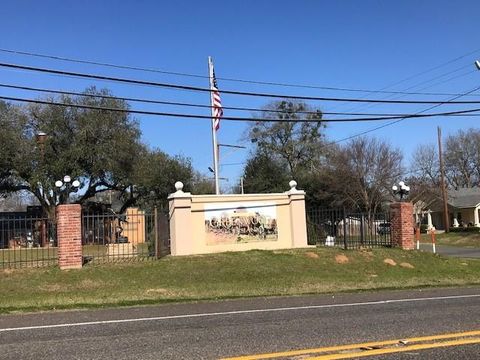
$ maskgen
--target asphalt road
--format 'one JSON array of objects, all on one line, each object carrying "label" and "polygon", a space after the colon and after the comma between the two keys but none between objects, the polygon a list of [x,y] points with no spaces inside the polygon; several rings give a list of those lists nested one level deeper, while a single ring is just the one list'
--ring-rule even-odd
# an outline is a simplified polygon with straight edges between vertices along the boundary
[{"label": "asphalt road", "polygon": [[[440,245],[436,245],[436,252],[441,255],[448,256],[458,257],[463,258],[480,258],[480,248],[475,248],[459,247]],[[430,244],[420,243],[420,250],[428,252],[432,252],[432,245]]]},{"label": "asphalt road", "polygon": [[[402,339],[441,334],[480,330],[480,287],[445,289],[335,295],[241,300],[218,302],[97,310],[0,316],[0,359],[214,359],[264,353],[271,353],[376,341]],[[377,355],[374,359],[480,359],[480,340],[475,344],[411,351],[387,355]],[[287,356],[282,358],[307,359],[303,356]]]}]

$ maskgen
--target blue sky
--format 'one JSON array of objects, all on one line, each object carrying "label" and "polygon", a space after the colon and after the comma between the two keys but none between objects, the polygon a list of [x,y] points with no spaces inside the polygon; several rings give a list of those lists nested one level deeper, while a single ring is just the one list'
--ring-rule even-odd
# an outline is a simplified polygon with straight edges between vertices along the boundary
[{"label": "blue sky", "polygon": [[[480,1],[260,1],[40,1],[10,1],[2,3],[0,48],[34,52],[74,58],[202,75],[207,75],[207,56],[213,55],[217,77],[300,84],[378,90],[478,49],[475,53],[391,87],[387,90],[462,93],[480,85],[480,71],[475,72],[473,61],[480,57],[479,27]],[[192,158],[195,167],[206,174],[212,161],[210,125],[208,121],[138,116],[146,142],[171,154],[181,154]],[[115,95],[209,104],[208,94],[61,77],[0,68],[0,82],[5,83],[79,91],[90,85],[110,88]],[[406,120],[372,133],[404,151],[407,165],[413,150],[419,144],[436,142],[436,127],[440,125],[445,135],[470,127],[477,127],[478,116]],[[0,53],[0,61],[29,65],[207,87],[209,79],[175,76],[122,70]],[[388,95],[246,84],[219,80],[220,89],[317,96],[384,98]],[[326,111],[411,112],[422,110],[429,106],[365,105],[346,103],[317,102],[310,104]],[[345,123],[329,125],[327,131],[329,139],[337,140],[366,130],[384,123]],[[241,144],[246,124],[222,121],[219,136],[221,143]],[[223,94],[222,101],[225,106],[261,107],[266,103],[265,99],[241,97]],[[135,109],[208,114],[208,110],[132,104]],[[224,165],[220,174],[230,179],[224,183],[225,190],[237,181],[242,169],[242,165]],[[227,152],[222,153],[222,164],[243,163],[249,151]],[[0,88],[0,95],[37,97],[41,95]],[[441,106],[436,111],[456,110],[473,106]],[[412,95],[400,99],[427,99],[432,97]],[[247,116],[251,114],[225,111],[229,116]],[[464,99],[480,99],[480,90],[476,95]],[[449,96],[434,96],[443,100]]]}]

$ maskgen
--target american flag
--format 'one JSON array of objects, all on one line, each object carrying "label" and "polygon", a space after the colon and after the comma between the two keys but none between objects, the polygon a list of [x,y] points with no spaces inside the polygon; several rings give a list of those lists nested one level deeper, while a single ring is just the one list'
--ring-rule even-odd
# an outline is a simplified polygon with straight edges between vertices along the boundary
[{"label": "american flag", "polygon": [[223,115],[223,110],[221,102],[220,94],[218,88],[216,79],[215,74],[216,73],[212,70],[213,75],[212,88],[211,87],[212,95],[213,119],[213,127],[216,131],[219,129],[220,125],[220,119]]}]

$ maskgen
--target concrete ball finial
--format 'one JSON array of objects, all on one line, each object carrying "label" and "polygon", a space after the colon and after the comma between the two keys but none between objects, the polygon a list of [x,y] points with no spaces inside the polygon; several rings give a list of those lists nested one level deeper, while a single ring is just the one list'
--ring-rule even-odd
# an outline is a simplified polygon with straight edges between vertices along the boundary
[{"label": "concrete ball finial", "polygon": [[297,182],[295,180],[291,180],[289,183],[290,189],[292,191],[296,191],[297,189],[296,190]]},{"label": "concrete ball finial", "polygon": [[176,191],[178,192],[182,192],[183,190],[184,184],[182,182],[178,181],[177,181],[174,186],[175,186]]}]

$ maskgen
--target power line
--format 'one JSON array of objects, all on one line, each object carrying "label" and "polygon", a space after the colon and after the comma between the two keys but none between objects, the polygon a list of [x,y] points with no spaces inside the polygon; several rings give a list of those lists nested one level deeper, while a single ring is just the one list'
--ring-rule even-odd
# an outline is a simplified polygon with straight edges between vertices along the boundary
[{"label": "power line", "polygon": [[[74,104],[67,104],[59,102],[39,100],[4,96],[0,96],[0,99],[10,101],[22,102],[39,104],[54,105],[65,107],[69,107],[85,109],[109,111],[114,112],[148,115],[184,118],[207,119],[211,120],[211,116],[206,115],[171,113],[151,111],[124,109],[98,106]],[[304,119],[280,119],[258,118],[232,117],[223,116],[221,120],[233,121],[256,122],[289,122],[293,123],[304,122],[349,122],[372,121],[390,120],[400,118],[398,117],[369,117],[363,118],[327,119],[318,120]],[[466,114],[480,112],[480,108],[472,109],[456,111],[428,114],[413,114],[406,116],[401,116],[400,121],[407,118],[422,118],[440,116],[451,116],[461,114]]]},{"label": "power line", "polygon": [[[419,82],[404,89],[405,91],[416,88],[421,85],[426,84],[443,77],[459,71],[464,69],[467,67],[471,67],[471,63],[462,67],[434,77],[430,79]],[[419,89],[420,91],[440,85],[445,83],[459,78],[470,74],[476,71],[473,70],[462,74],[451,77],[445,80],[440,81],[436,83],[425,86]],[[369,104],[364,104],[355,106],[348,109],[345,111],[351,111],[359,109],[365,109],[376,105],[371,103]],[[381,98],[382,99],[389,99],[394,100],[406,97],[404,95],[395,96],[393,95],[388,95]],[[460,95],[461,94],[456,94],[452,96]]]},{"label": "power line", "polygon": [[[436,66],[427,70],[413,75],[406,78],[395,83],[382,88],[379,90],[384,90],[428,73],[450,64],[468,56],[472,55],[480,50],[479,48],[475,50],[459,56],[444,63]],[[471,66],[471,64],[467,64],[463,66],[452,71],[438,75],[430,79],[421,81],[402,90],[403,91],[407,91],[422,85],[451,74],[459,71]],[[419,89],[420,91],[453,80],[457,78],[466,75],[464,74],[451,78],[433,85],[429,85]],[[365,105],[363,105],[354,107],[346,110],[349,111],[356,110],[360,108],[364,108],[371,107],[372,104]],[[392,97],[391,95],[387,96],[381,99],[391,99]],[[394,99],[397,98],[398,99],[404,96],[399,97],[394,97]]]},{"label": "power line", "polygon": [[[4,63],[0,63],[1,67],[11,68],[60,75],[102,80],[113,81],[125,83],[161,87],[180,90],[184,90],[204,92],[211,92],[211,89],[207,88],[165,83],[114,77],[57,70],[35,67]],[[438,100],[434,101],[416,100],[392,100],[370,99],[346,98],[319,97],[281,94],[263,93],[247,92],[227,90],[221,90],[221,94],[275,98],[301,100],[333,101],[338,102],[350,102],[373,103],[404,104],[444,104],[446,101]],[[458,101],[456,102],[449,102],[449,104],[480,104],[480,101]]]},{"label": "power line", "polygon": [[[439,65],[433,67],[429,69],[410,76],[399,81],[393,84],[386,87],[387,88],[395,86],[410,80],[417,77],[421,76],[436,70],[450,64],[467,57],[474,54],[478,52],[480,52],[480,48],[466,53],[448,61]],[[467,67],[472,65],[468,64],[459,69],[455,70],[456,71],[460,70]]]},{"label": "power line", "polygon": [[237,166],[246,164],[245,160],[244,162],[227,163],[225,163],[220,165],[221,167],[226,166]]},{"label": "power line", "polygon": [[[330,143],[330,145],[331,145],[346,141],[366,134],[395,124],[407,119],[407,117],[399,119],[365,131],[352,135]],[[464,94],[454,97],[449,100],[446,101],[446,103],[450,103],[450,101],[452,101],[458,98],[469,94],[480,89],[480,87],[477,87],[469,91]],[[423,110],[415,114],[419,115],[425,112],[442,105],[443,104],[438,104]]]},{"label": "power line", "polygon": [[[141,98],[125,97],[101,94],[97,93],[79,92],[51,89],[9,84],[0,83],[0,87],[46,93],[86,97],[119,100],[143,103],[180,106],[211,109],[211,105],[186,103],[184,102],[175,102]],[[364,116],[408,116],[411,114],[399,113],[359,113],[337,112],[326,112],[320,111],[321,114],[329,115]],[[224,107],[222,109],[240,111],[246,111],[270,113],[286,113],[282,110],[241,107]],[[294,111],[298,114],[307,114],[316,115],[320,113],[317,111]]]},{"label": "power line", "polygon": [[[209,77],[205,75],[192,74],[180,72],[167,71],[158,69],[124,65],[87,60],[71,58],[53,55],[42,54],[24,51],[15,50],[0,48],[0,52],[57,60],[69,62],[101,66],[113,68],[171,75],[197,78],[208,79]],[[244,79],[221,77],[217,77],[218,80],[233,82],[274,86],[301,88],[316,89],[336,91],[374,93],[402,94],[409,95],[429,95],[440,96],[444,95],[449,96],[456,94],[442,93],[427,93],[415,92],[393,91],[377,90],[354,88],[339,87],[312,85],[262,81],[248,80]],[[394,86],[442,67],[480,51],[480,48],[470,52],[432,68],[402,80],[390,86]]]},{"label": "power line", "polygon": [[[211,109],[211,105],[186,103],[182,102],[174,102],[140,98],[127,97],[113,96],[101,94],[93,94],[85,92],[79,92],[58,90],[34,87],[8,84],[0,83],[0,87],[23,90],[66,95],[89,97],[95,97],[107,99],[114,99],[126,101],[145,103],[179,106],[202,108],[206,108]],[[371,116],[392,116],[409,115],[396,113],[391,114],[387,113],[355,113],[333,112],[321,112],[322,114],[333,115]],[[271,109],[265,109],[242,107],[233,107],[223,106],[223,109],[230,110],[263,112],[276,113],[283,113],[286,111]],[[295,111],[296,113],[303,114],[318,114],[318,111]]]}]

